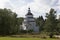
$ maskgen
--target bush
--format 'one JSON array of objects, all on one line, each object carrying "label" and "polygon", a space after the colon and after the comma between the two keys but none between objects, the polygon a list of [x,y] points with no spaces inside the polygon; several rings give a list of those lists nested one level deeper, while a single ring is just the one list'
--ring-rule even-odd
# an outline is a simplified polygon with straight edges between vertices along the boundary
[{"label": "bush", "polygon": [[25,30],[21,30],[20,33],[27,33],[27,31]]}]

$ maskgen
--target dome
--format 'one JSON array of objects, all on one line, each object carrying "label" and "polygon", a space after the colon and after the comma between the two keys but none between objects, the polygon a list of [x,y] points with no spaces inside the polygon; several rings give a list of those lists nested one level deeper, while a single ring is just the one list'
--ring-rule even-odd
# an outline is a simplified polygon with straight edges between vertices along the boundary
[{"label": "dome", "polygon": [[28,13],[25,15],[33,15],[31,12],[30,8],[28,8]]},{"label": "dome", "polygon": [[27,13],[27,15],[34,15],[31,13]]}]

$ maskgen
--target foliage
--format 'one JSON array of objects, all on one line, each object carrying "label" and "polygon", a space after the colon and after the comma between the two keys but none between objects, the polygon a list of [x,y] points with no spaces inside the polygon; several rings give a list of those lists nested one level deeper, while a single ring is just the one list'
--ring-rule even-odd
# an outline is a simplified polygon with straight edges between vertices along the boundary
[{"label": "foliage", "polygon": [[18,19],[17,17],[17,30],[18,34],[22,33],[20,32],[21,30],[20,29],[20,25],[22,25],[23,19],[23,17],[19,17]]},{"label": "foliage", "polygon": [[43,18],[43,16],[39,16],[36,20],[36,22],[39,27],[39,28],[40,33],[43,29],[44,23],[45,22]]},{"label": "foliage", "polygon": [[56,23],[57,25],[56,18],[56,11],[55,10],[51,8],[49,13],[46,14],[46,18],[47,18],[45,22],[44,29],[44,31],[49,32],[49,34],[53,36],[52,34],[53,34],[57,31],[56,28],[57,28],[56,25],[57,27]]},{"label": "foliage", "polygon": [[58,34],[60,33],[60,19],[59,17],[57,24],[57,29],[56,27],[57,31],[57,35]]},{"label": "foliage", "polygon": [[3,8],[5,9],[0,9],[0,34],[3,35],[10,34],[11,33],[15,33],[16,31],[16,27],[17,19],[16,21],[17,15],[17,14],[13,12],[9,9]]}]

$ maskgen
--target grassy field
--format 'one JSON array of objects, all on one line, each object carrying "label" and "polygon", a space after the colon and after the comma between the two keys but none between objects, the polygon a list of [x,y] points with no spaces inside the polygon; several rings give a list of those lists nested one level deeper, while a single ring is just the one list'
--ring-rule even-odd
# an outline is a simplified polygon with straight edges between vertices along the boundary
[{"label": "grassy field", "polygon": [[60,40],[60,39],[54,39],[46,38],[48,39],[36,38],[21,38],[9,37],[0,37],[0,40]]}]

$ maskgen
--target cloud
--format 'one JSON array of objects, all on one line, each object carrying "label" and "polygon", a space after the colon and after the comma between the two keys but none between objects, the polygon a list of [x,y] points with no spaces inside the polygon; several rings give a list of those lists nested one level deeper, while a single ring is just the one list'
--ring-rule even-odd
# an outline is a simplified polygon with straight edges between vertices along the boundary
[{"label": "cloud", "polygon": [[[50,8],[53,8],[58,11],[57,13],[59,14],[60,13],[60,0],[9,0],[9,1],[8,0],[3,2],[3,3],[5,3],[5,7],[10,8],[18,14],[18,17],[25,17],[25,15],[28,12],[28,7],[30,7],[33,14],[34,14],[34,17],[37,17],[41,15],[43,15],[45,19],[45,14],[47,12],[50,10]],[[8,1],[8,2],[7,1]],[[4,6],[4,5],[3,6]]]},{"label": "cloud", "polygon": [[10,0],[0,0],[0,8],[4,8],[5,3],[9,1]]}]

